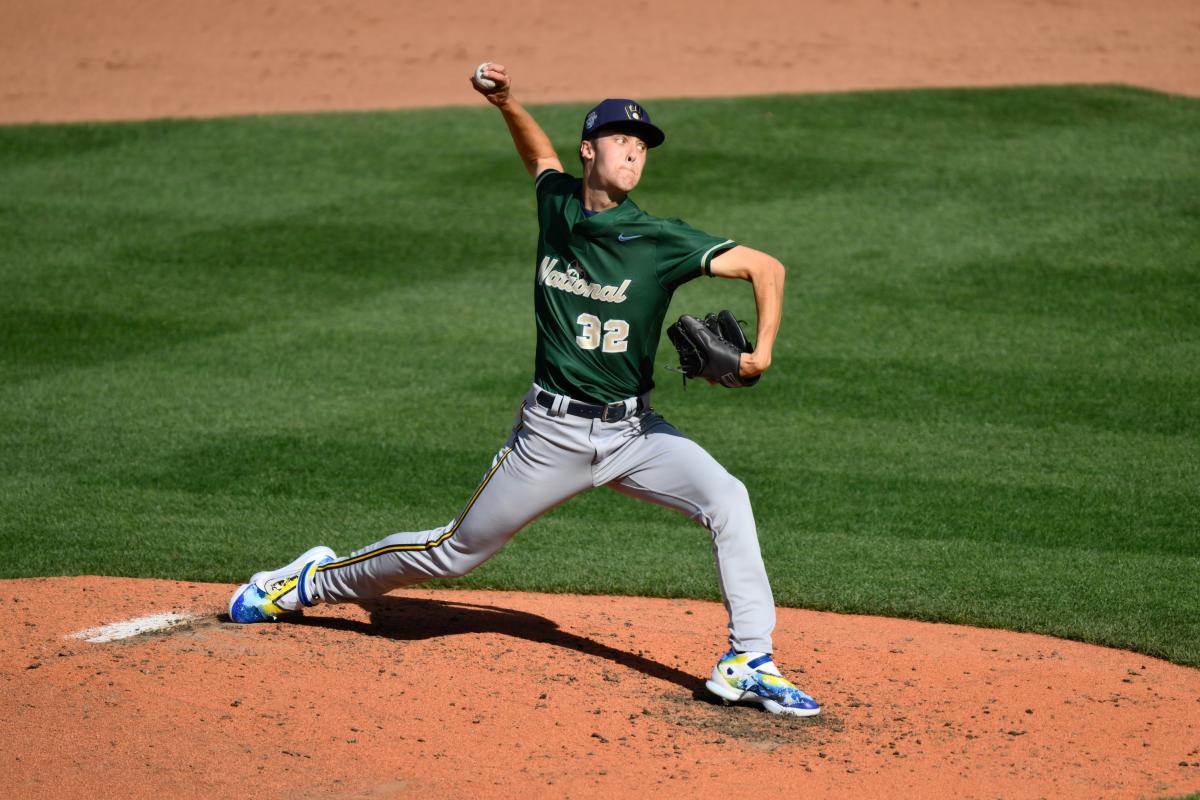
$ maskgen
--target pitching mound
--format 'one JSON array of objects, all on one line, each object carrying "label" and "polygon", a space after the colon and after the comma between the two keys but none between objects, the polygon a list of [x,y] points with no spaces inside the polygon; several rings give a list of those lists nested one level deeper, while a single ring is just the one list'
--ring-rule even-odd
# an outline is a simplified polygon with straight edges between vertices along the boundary
[{"label": "pitching mound", "polygon": [[[1137,798],[1200,791],[1200,672],[1143,656],[1033,635],[781,608],[776,647],[784,670],[826,706],[819,718],[779,718],[752,707],[723,706],[705,693],[702,683],[723,645],[724,608],[717,604],[692,601],[457,591],[407,591],[361,606],[320,607],[288,624],[237,626],[223,619],[231,586],[88,577],[0,581],[0,673],[5,695],[3,767],[9,798],[232,798],[246,795],[310,798],[613,797],[633,792],[661,797],[713,797],[728,793],[829,797]],[[128,621],[153,616],[153,631],[138,634]]]}]

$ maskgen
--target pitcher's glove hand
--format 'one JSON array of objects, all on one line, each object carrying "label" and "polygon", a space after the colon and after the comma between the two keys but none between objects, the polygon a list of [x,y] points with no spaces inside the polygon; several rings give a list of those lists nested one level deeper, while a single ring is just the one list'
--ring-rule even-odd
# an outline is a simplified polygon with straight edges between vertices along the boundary
[{"label": "pitcher's glove hand", "polygon": [[727,309],[716,313],[710,313],[702,320],[685,314],[667,330],[669,339],[679,353],[680,369],[686,378],[702,378],[729,388],[751,387],[758,382],[760,375],[744,379],[740,374],[740,356],[754,350],[736,317]]}]

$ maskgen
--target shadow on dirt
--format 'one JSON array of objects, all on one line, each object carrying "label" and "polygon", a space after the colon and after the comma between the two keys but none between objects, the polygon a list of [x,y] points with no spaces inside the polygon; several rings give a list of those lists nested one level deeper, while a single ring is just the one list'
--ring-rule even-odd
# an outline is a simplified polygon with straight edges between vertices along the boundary
[{"label": "shadow on dirt", "polygon": [[[803,718],[772,715],[753,703],[727,705],[706,690],[703,678],[663,664],[639,654],[631,653],[561,629],[555,621],[532,613],[497,606],[387,595],[357,604],[369,615],[369,621],[313,615],[289,615],[288,624],[351,632],[403,641],[418,641],[464,634],[491,633],[548,644],[605,660],[684,690],[664,690],[658,703],[652,703],[641,713],[664,720],[668,725],[689,727],[712,735],[711,744],[740,740],[767,751],[784,745],[810,742],[842,732],[842,721],[825,712],[819,717]],[[223,614],[217,621],[228,620]]]},{"label": "shadow on dirt", "polygon": [[371,616],[369,622],[330,617],[309,616],[290,618],[288,623],[357,632],[407,641],[412,641],[471,633],[494,633],[553,645],[607,660],[655,679],[675,684],[707,703],[713,699],[704,689],[702,680],[696,676],[665,665],[651,659],[597,642],[591,639],[561,630],[553,620],[530,613],[499,607],[444,601],[385,596],[358,604]]}]

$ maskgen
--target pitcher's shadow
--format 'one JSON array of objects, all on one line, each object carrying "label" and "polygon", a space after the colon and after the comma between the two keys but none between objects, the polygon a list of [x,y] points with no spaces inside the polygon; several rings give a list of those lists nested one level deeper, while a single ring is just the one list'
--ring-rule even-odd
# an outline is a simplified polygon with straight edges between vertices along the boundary
[{"label": "pitcher's shadow", "polygon": [[718,702],[703,689],[703,683],[695,676],[638,654],[628,652],[561,629],[553,620],[527,612],[495,606],[385,595],[381,597],[358,603],[369,614],[369,622],[336,617],[298,616],[289,619],[289,623],[347,631],[405,641],[416,641],[459,634],[492,633],[549,644],[610,661],[654,679],[674,684],[690,692],[695,699],[711,703]]}]

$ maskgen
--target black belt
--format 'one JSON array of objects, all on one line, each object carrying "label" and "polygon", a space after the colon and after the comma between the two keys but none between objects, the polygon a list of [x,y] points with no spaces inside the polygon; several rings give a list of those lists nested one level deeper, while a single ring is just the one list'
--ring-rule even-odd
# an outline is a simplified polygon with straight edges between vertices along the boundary
[{"label": "black belt", "polygon": [[[592,419],[599,419],[604,422],[614,422],[625,418],[627,408],[624,401],[606,405],[597,405],[573,401],[567,403],[567,413],[577,416]],[[547,409],[553,409],[556,395],[541,390],[536,397],[537,403]],[[633,414],[641,413],[648,408],[644,396],[638,396]]]}]

